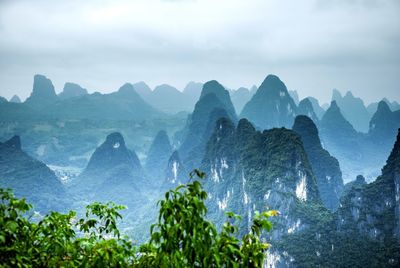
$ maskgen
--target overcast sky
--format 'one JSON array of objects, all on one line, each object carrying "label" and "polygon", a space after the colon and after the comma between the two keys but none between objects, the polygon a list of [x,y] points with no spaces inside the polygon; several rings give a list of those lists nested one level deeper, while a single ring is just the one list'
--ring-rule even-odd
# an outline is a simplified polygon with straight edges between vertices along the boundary
[{"label": "overcast sky", "polygon": [[318,0],[314,1],[266,0],[144,0],[118,1],[71,0],[67,1],[39,0],[34,1],[0,0],[0,95],[10,98],[15,93],[26,99],[32,89],[33,75],[37,73],[44,74],[53,81],[58,93],[66,81],[79,83],[91,91],[111,92],[126,82],[144,81],[152,87],[166,82],[180,89],[190,80],[204,82],[215,78],[229,88],[248,87],[260,84],[268,73],[277,74],[286,84],[289,89],[296,89],[301,97],[312,95],[325,102],[330,100],[332,88],[338,88],[343,94],[348,90],[365,99],[367,103],[386,97],[400,101],[400,0]]}]

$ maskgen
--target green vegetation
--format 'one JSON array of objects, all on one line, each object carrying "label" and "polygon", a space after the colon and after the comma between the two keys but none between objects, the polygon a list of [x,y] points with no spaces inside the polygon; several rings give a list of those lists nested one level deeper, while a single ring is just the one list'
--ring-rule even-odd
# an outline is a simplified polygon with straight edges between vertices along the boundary
[{"label": "green vegetation", "polygon": [[239,228],[234,223],[241,218],[231,212],[227,213],[228,220],[223,226],[222,230],[218,232],[215,225],[205,219],[207,209],[204,203],[208,195],[203,189],[201,183],[193,177],[204,178],[205,174],[195,169],[190,175],[192,182],[167,192],[164,200],[159,201],[160,211],[157,223],[150,228],[150,241],[140,246],[136,245],[126,237],[121,236],[117,226],[117,221],[123,217],[118,211],[125,207],[111,203],[103,204],[97,202],[87,206],[85,217],[78,219],[76,212],[72,211],[66,214],[52,212],[40,219],[34,219],[38,216],[31,212],[32,206],[23,199],[18,199],[8,190],[0,189],[0,262],[2,267],[169,267],[261,267],[265,258],[269,244],[261,239],[262,232],[271,230],[272,226],[268,218],[278,215],[277,211],[269,211],[261,213],[256,212],[250,231],[239,240],[236,236]]}]

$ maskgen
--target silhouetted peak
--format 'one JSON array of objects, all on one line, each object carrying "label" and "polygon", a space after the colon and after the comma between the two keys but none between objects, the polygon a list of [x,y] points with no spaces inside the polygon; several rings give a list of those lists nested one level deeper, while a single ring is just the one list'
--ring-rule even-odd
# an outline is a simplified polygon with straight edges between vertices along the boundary
[{"label": "silhouetted peak", "polygon": [[83,88],[79,85],[75,83],[67,82],[66,82],[64,86],[63,90],[59,95],[59,96],[61,99],[65,99],[73,97],[75,97],[88,94],[87,90]]},{"label": "silhouetted peak", "polygon": [[203,85],[203,88],[201,94],[201,98],[209,94],[213,93],[218,97],[220,97],[221,94],[225,95],[229,95],[228,91],[217,81],[216,80],[212,80],[207,82]]},{"label": "silhouetted peak", "polygon": [[199,93],[201,92],[203,85],[202,83],[198,82],[190,81],[185,87],[183,90],[184,93],[188,93],[193,94],[198,92]]},{"label": "silhouetted peak", "polygon": [[354,98],[354,96],[351,91],[347,91],[346,95],[343,97],[348,98]]},{"label": "silhouetted peak", "polygon": [[319,140],[318,130],[315,124],[312,119],[307,116],[303,115],[300,115],[296,116],[292,130],[296,132],[302,136],[303,137],[307,137],[307,138],[311,143],[316,144],[320,144],[320,138]]},{"label": "silhouetted peak", "polygon": [[332,92],[332,100],[338,100],[342,98],[342,96],[340,92],[341,91],[336,90],[338,89],[333,89]]},{"label": "silhouetted peak", "polygon": [[363,185],[366,184],[366,181],[364,176],[360,175],[359,174],[356,178],[355,183],[359,185]]},{"label": "silhouetted peak", "polygon": [[56,100],[57,96],[55,92],[54,87],[50,79],[43,75],[37,74],[34,77],[33,89],[31,94],[29,98],[28,97],[28,102],[34,101],[51,100]]},{"label": "silhouetted peak", "polygon": [[10,99],[10,102],[17,103],[21,103],[21,98],[20,100],[19,96],[15,95]]},{"label": "silhouetted peak", "polygon": [[160,92],[173,93],[171,94],[178,92],[179,92],[179,90],[172,86],[168,84],[163,84],[156,86],[154,90],[154,92]]},{"label": "silhouetted peak", "polygon": [[299,102],[299,108],[306,110],[313,110],[313,107],[311,101],[307,98],[304,99]]},{"label": "silhouetted peak", "polygon": [[4,143],[6,145],[10,147],[12,147],[20,150],[21,149],[21,145],[20,136],[16,135],[14,136],[10,139]]},{"label": "silhouetted peak", "polygon": [[382,112],[386,113],[390,113],[391,111],[390,107],[389,107],[388,103],[383,100],[381,100],[378,104],[377,112],[381,112],[382,114]]},{"label": "silhouetted peak", "polygon": [[237,132],[239,133],[244,131],[249,132],[255,132],[256,130],[252,123],[245,118],[243,118],[239,120],[237,127]]},{"label": "silhouetted peak", "polygon": [[264,80],[260,86],[259,88],[259,92],[261,90],[266,90],[283,91],[287,93],[287,89],[285,85],[280,79],[278,76],[271,74],[269,74]]},{"label": "silhouetted peak", "polygon": [[331,101],[331,102],[330,106],[328,110],[336,111],[340,111],[340,110],[339,106],[338,106],[336,101],[335,100]]},{"label": "silhouetted peak", "polygon": [[125,147],[125,142],[123,137],[121,133],[117,132],[116,132],[109,134],[106,138],[104,145],[108,145],[106,146],[111,147],[114,149],[126,148]]}]

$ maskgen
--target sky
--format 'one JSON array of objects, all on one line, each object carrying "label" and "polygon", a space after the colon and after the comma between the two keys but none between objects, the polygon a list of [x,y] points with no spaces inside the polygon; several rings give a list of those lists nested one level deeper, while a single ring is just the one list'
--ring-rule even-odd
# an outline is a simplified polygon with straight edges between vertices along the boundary
[{"label": "sky", "polygon": [[128,1],[80,0],[59,1],[49,0],[0,0],[0,95],[9,98],[16,93],[23,99],[29,96],[32,88],[34,74],[43,74],[52,80],[57,92],[61,92],[65,82],[75,82],[93,92],[113,92],[126,82],[144,81],[152,87],[166,82],[181,90],[188,81],[205,82],[214,78],[229,88],[258,86],[269,73],[278,75],[290,90],[297,90],[301,98],[309,96],[317,97],[323,102],[330,102],[332,89],[336,88],[343,93],[349,90],[369,103],[386,97],[400,102],[400,1],[396,0],[231,0],[135,0]]}]

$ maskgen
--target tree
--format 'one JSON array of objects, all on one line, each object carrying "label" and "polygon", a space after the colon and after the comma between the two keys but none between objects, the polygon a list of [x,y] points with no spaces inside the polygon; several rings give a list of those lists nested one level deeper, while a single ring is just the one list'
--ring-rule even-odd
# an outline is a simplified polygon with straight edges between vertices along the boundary
[{"label": "tree", "polygon": [[261,239],[262,231],[268,231],[273,227],[268,218],[277,215],[278,211],[269,211],[261,213],[256,212],[251,229],[240,240],[237,238],[238,228],[234,223],[241,218],[230,211],[226,214],[228,219],[219,233],[214,224],[205,219],[207,211],[205,204],[207,194],[203,189],[199,180],[204,178],[205,174],[195,169],[190,175],[192,181],[186,185],[180,185],[176,189],[166,192],[164,200],[159,201],[160,209],[158,221],[150,227],[150,241],[137,248],[127,237],[121,237],[117,225],[117,220],[122,218],[118,211],[125,208],[109,202],[108,204],[94,203],[86,207],[87,211],[84,219],[77,219],[74,211],[64,214],[52,212],[36,223],[28,215],[32,207],[23,199],[16,199],[11,192],[7,190],[0,189],[0,263],[6,267],[58,266],[77,267],[125,267],[129,266],[138,267],[262,267],[269,244]]}]

